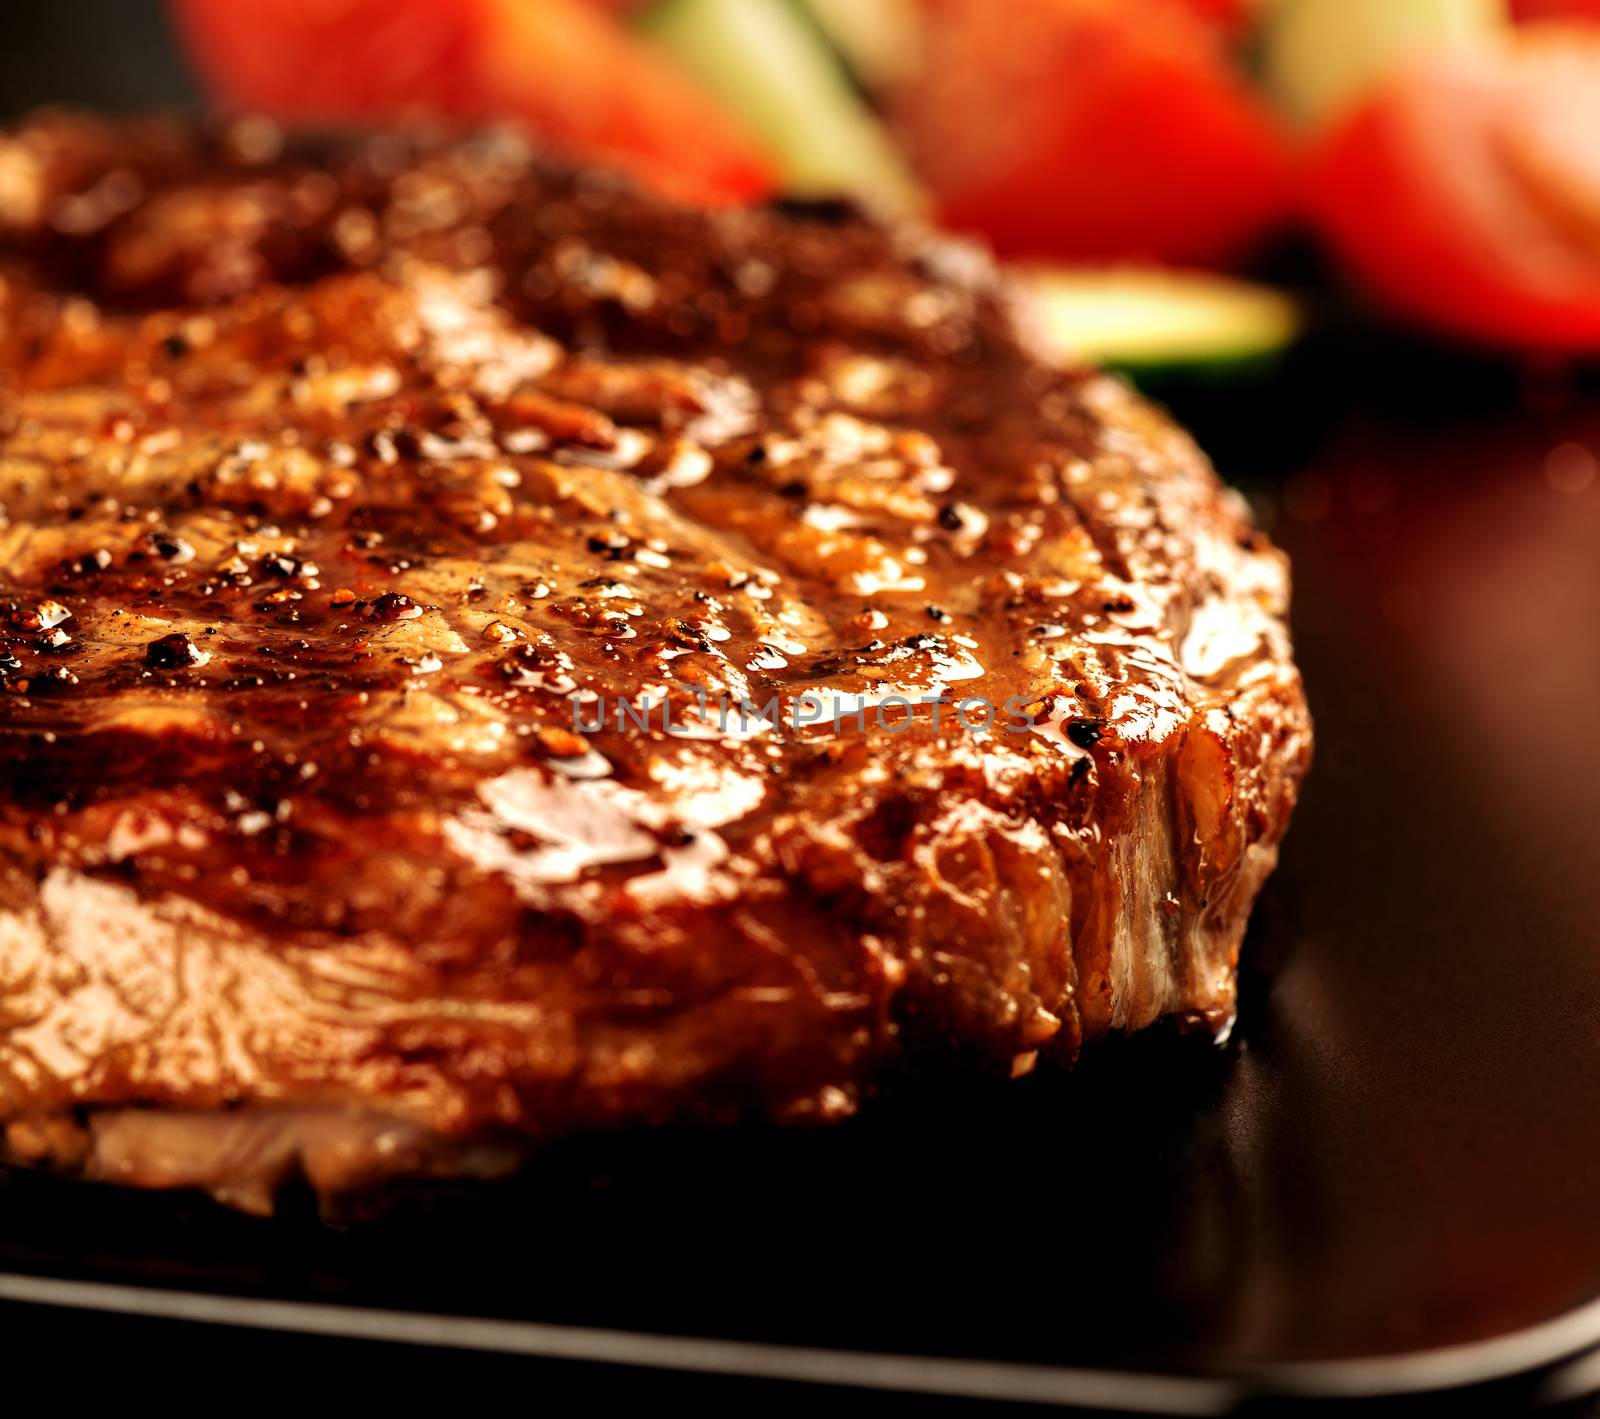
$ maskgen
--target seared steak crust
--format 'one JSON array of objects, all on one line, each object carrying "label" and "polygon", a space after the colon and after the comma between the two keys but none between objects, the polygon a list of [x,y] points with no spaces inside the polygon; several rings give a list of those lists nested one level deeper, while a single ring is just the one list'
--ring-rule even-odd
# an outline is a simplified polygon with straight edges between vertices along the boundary
[{"label": "seared steak crust", "polygon": [[[10,1156],[150,1185],[197,1183],[253,1207],[294,1167],[331,1193],[400,1172],[503,1167],[516,1141],[678,1117],[837,1117],[897,1058],[936,1049],[1007,1070],[1072,1059],[1083,1040],[1177,1014],[1220,1028],[1231,1018],[1238,941],[1307,767],[1311,731],[1285,631],[1286,567],[1185,436],[1115,381],[1038,359],[987,266],[970,252],[829,210],[703,212],[667,206],[604,174],[561,169],[505,135],[463,141],[389,136],[289,150],[259,123],[217,131],[56,115],[0,140],[0,1115]],[[796,726],[807,691],[867,718]]]}]

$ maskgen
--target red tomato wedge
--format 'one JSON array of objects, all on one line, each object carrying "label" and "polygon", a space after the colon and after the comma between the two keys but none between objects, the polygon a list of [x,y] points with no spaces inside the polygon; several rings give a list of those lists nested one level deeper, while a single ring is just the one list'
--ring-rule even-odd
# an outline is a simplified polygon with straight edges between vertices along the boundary
[{"label": "red tomato wedge", "polygon": [[1528,22],[1547,19],[1591,19],[1600,21],[1600,0],[1511,0],[1512,17],[1519,22]]},{"label": "red tomato wedge", "polygon": [[1037,0],[1024,6],[990,0],[941,0],[930,8],[925,75],[898,97],[898,116],[916,162],[935,193],[947,223],[986,235],[1004,255],[1080,259],[1150,258],[1175,264],[1226,265],[1271,231],[1292,206],[1292,165],[1287,141],[1233,69],[1217,30],[1172,4],[1105,0]]},{"label": "red tomato wedge", "polygon": [[1260,6],[1257,0],[1169,0],[1212,24],[1219,25],[1231,36],[1242,36],[1257,17]]},{"label": "red tomato wedge", "polygon": [[771,193],[776,181],[771,163],[738,123],[666,59],[586,0],[170,0],[176,21],[197,70],[220,103],[297,121],[384,121],[417,110],[472,121],[501,116],[521,120],[550,143],[583,157],[614,162],[675,196],[709,202],[753,200]]},{"label": "red tomato wedge", "polygon": [[1495,345],[1569,353],[1600,350],[1600,28],[1551,24],[1516,31],[1483,47],[1424,58],[1399,70],[1324,139],[1312,159],[1309,200],[1319,229],[1352,274],[1397,315],[1440,331]]}]

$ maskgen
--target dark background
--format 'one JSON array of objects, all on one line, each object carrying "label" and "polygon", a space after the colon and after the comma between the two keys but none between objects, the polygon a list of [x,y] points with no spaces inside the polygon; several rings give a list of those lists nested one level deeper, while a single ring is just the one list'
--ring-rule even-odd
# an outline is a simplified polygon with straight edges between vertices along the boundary
[{"label": "dark background", "polygon": [[126,108],[192,101],[194,92],[172,42],[161,0],[4,0],[0,41],[0,113],[12,116],[40,103],[86,102],[104,108]]}]

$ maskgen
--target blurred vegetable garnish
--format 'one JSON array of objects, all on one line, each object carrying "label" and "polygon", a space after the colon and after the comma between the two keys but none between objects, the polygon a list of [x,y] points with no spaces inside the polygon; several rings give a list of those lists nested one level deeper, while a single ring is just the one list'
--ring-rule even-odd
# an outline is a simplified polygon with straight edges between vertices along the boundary
[{"label": "blurred vegetable garnish", "polygon": [[1100,260],[1133,257],[1200,265],[1227,263],[1248,252],[1289,216],[1292,188],[1290,148],[1263,101],[1250,92],[1218,33],[1178,0],[1048,0],[1000,5],[990,0],[931,0],[923,72],[893,97],[892,108],[915,161],[935,191],[941,213],[952,226],[984,235],[1005,255]]},{"label": "blurred vegetable garnish", "polygon": [[711,202],[757,199],[774,189],[776,167],[746,128],[676,64],[629,30],[597,0],[171,0],[194,61],[219,101],[298,121],[375,121],[428,112],[469,120],[505,117],[520,119],[551,142],[578,155],[617,163],[675,196]]},{"label": "blurred vegetable garnish", "polygon": [[1118,369],[1143,381],[1158,382],[1175,373],[1227,378],[1269,370],[1302,333],[1304,314],[1293,299],[1272,288],[1226,276],[1126,266],[1103,270],[1052,268],[1024,271],[1023,280],[1044,323],[1046,337],[1064,357],[1078,357]]},{"label": "blurred vegetable garnish", "polygon": [[1525,22],[1544,19],[1591,19],[1600,20],[1600,0],[1511,0],[1510,8],[1513,18],[1520,22]]},{"label": "blurred vegetable garnish", "polygon": [[788,186],[800,196],[851,194],[869,209],[891,214],[915,211],[923,204],[918,186],[900,152],[852,84],[842,63],[818,25],[791,0],[659,0],[644,12],[642,27],[760,136],[779,161]]},{"label": "blurred vegetable garnish", "polygon": [[1542,25],[1507,33],[1480,47],[1418,58],[1392,74],[1322,140],[1312,158],[1309,189],[1318,225],[1348,269],[1393,311],[1434,328],[1490,343],[1553,351],[1600,352],[1600,26],[1566,29]]},{"label": "blurred vegetable garnish", "polygon": [[1480,41],[1504,26],[1506,0],[1275,0],[1264,18],[1266,76],[1274,95],[1293,119],[1311,127],[1325,122],[1363,94],[1394,65],[1414,54],[1434,54]]},{"label": "blurred vegetable garnish", "polygon": [[1518,350],[1600,353],[1600,0],[170,0],[194,62],[218,100],[298,121],[390,121],[429,111],[466,122],[510,117],[579,157],[616,163],[673,196],[713,203],[758,201],[780,190],[847,195],[878,213],[926,215],[1042,269],[1052,317],[1077,346],[1137,372],[1176,363],[1201,371],[1241,369],[1291,342],[1302,328],[1300,311],[1270,290],[1209,280],[1195,268],[1236,269],[1297,226],[1311,231],[1354,283],[1391,315],[1453,336]]}]

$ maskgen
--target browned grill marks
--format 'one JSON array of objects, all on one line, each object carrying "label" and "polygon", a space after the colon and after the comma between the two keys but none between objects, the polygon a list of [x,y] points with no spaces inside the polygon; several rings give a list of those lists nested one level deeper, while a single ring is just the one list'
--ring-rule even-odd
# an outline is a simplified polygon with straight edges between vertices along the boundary
[{"label": "browned grill marks", "polygon": [[[1004,1072],[1073,1058],[1083,1040],[1176,1014],[1219,1025],[1231,1015],[1237,945],[1307,764],[1310,727],[1284,629],[1286,570],[1187,439],[1113,380],[1041,364],[1012,326],[1005,290],[971,252],[839,214],[695,213],[536,157],[514,138],[376,138],[282,149],[179,126],[55,116],[0,138],[0,1120],[11,1156],[152,1186],[194,1184],[256,1208],[296,1169],[330,1194],[407,1172],[500,1170],[528,1138],[678,1117],[838,1117],[898,1057],[939,1049]],[[810,694],[844,706],[839,732],[783,717]],[[990,702],[996,723],[973,729],[953,712],[967,696]],[[123,192],[85,221],[84,193]]]}]

